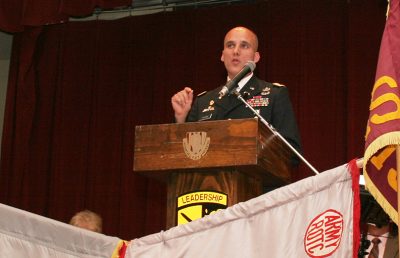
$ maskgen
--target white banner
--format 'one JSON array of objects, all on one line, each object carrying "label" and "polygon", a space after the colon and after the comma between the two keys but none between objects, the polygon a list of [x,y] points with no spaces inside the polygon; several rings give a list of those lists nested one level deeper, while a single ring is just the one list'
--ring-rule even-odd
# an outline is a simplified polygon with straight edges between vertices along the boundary
[{"label": "white banner", "polygon": [[75,257],[88,258],[101,257],[108,258],[112,257],[113,253],[121,239],[93,232],[79,228],[57,221],[1,204],[0,205],[0,257],[5,258],[77,258]]},{"label": "white banner", "polygon": [[[311,177],[281,188],[243,203],[238,204],[187,224],[178,226],[166,231],[132,240],[125,253],[125,258],[205,258],[259,258],[309,258],[328,257],[345,258],[356,257],[354,250],[358,246],[358,242],[353,244],[353,226],[358,228],[358,222],[353,224],[354,195],[352,189],[352,178],[346,165],[324,172],[317,176]],[[358,188],[355,202],[359,202]],[[360,214],[356,214],[357,220]]]}]

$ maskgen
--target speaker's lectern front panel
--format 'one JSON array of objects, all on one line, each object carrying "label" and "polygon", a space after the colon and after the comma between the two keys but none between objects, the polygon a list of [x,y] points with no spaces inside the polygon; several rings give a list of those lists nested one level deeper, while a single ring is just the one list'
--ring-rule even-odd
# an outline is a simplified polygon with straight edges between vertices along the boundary
[{"label": "speaker's lectern front panel", "polygon": [[[272,134],[264,125],[259,123],[258,119],[239,119],[229,120],[175,124],[165,124],[137,126],[135,134],[134,172],[166,181],[168,186],[167,228],[172,227],[180,221],[189,221],[202,210],[201,214],[206,215],[211,209],[206,207],[213,207],[217,209],[221,204],[215,200],[225,200],[222,196],[227,195],[227,205],[230,206],[241,201],[245,201],[262,193],[262,185],[275,186],[282,185],[290,181],[289,162],[290,150],[282,144],[278,137]],[[196,199],[207,198],[215,202],[207,206]],[[200,190],[199,195],[189,194]],[[192,204],[197,207],[187,208]],[[184,202],[191,199],[192,203]],[[184,195],[184,199],[177,198]]]}]

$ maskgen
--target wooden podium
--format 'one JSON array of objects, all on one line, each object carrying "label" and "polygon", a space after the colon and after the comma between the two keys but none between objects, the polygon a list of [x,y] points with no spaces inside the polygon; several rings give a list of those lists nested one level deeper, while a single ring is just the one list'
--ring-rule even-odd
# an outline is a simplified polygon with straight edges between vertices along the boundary
[{"label": "wooden podium", "polygon": [[280,186],[290,182],[290,162],[291,152],[289,148],[256,118],[246,119],[227,120],[174,124],[165,124],[136,126],[135,137],[134,164],[133,172],[166,181],[168,190],[167,203],[167,228],[177,225],[177,198],[183,194],[200,190],[206,190],[215,191],[227,194],[227,202],[228,206],[253,198],[261,194],[263,186]]}]

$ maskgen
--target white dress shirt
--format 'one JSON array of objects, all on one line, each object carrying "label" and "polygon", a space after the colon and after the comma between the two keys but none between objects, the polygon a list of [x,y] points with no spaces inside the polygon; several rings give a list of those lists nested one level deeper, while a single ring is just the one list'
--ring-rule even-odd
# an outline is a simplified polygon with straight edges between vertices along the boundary
[{"label": "white dress shirt", "polygon": [[[383,258],[385,250],[386,243],[389,236],[389,233],[386,233],[378,237],[381,241],[378,246],[379,248],[379,257],[377,258]],[[367,240],[371,241],[369,248],[365,251],[369,253],[373,246],[372,241],[376,236],[375,236],[368,234],[367,236]],[[369,254],[367,255],[363,256],[366,258],[367,258]]]},{"label": "white dress shirt", "polygon": [[[240,81],[238,83],[238,91],[240,91],[246,83],[250,80],[253,75],[253,73],[251,73],[251,74],[245,77]],[[228,76],[227,78],[227,81],[231,80]]]}]

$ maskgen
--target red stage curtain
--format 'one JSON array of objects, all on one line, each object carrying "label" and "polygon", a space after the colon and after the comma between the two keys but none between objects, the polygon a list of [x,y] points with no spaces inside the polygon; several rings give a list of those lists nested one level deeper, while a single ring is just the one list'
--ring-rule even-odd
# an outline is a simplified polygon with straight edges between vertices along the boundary
[{"label": "red stage curtain", "polygon": [[67,1],[59,0],[2,0],[0,3],[0,30],[8,32],[22,32],[26,27],[50,24],[56,24],[66,22],[70,16],[86,16],[91,15],[96,7],[107,9],[124,6],[130,6],[132,2],[129,0],[65,0]]},{"label": "red stage curtain", "polygon": [[[196,94],[222,84],[227,77],[220,59],[223,37],[232,26],[243,25],[253,28],[259,35],[261,59],[255,71],[262,79],[287,85],[298,120],[306,159],[321,171],[340,165],[355,157],[362,157],[365,129],[379,46],[385,20],[386,1],[368,0],[314,0],[290,1],[275,0],[256,4],[237,5],[154,14],[111,21],[70,22],[65,24],[28,28],[23,33],[15,34],[3,134],[0,180],[0,202],[66,222],[78,209],[89,208],[103,215],[105,233],[129,239],[161,230],[164,226],[165,206],[165,187],[163,183],[147,179],[132,172],[135,125],[166,123],[173,121],[170,97],[185,86],[191,86]],[[306,166],[301,165],[297,179],[313,174]]]}]

